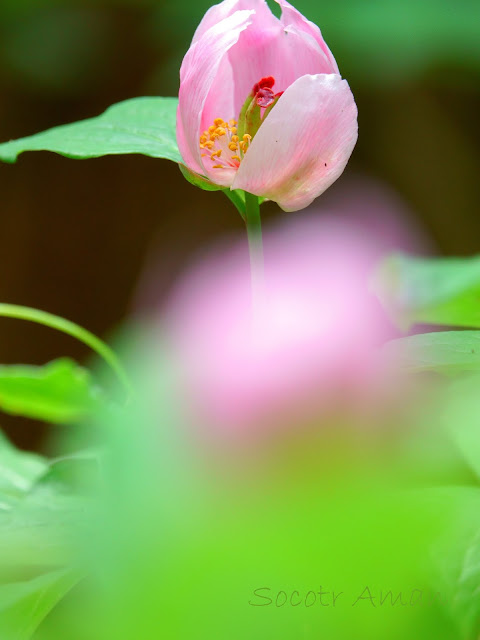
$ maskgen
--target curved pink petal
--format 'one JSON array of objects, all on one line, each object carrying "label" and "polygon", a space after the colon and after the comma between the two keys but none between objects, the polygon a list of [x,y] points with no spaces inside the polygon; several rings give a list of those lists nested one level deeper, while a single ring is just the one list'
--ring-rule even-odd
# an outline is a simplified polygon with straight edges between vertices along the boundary
[{"label": "curved pink petal", "polygon": [[304,208],[329,187],[342,173],[353,150],[357,137],[357,109],[348,83],[336,74],[304,75],[287,89],[258,131],[236,175],[232,189],[242,189],[259,196],[263,196],[275,201],[287,212]]},{"label": "curved pink petal", "polygon": [[262,21],[266,27],[273,21],[278,21],[271,12],[265,0],[223,0],[225,1],[211,7],[206,13],[196,30],[192,42],[192,46],[198,40],[212,27],[237,11],[245,10],[254,11],[258,19]]},{"label": "curved pink petal", "polygon": [[325,55],[331,66],[330,70],[324,70],[323,73],[334,73],[339,74],[339,70],[334,57],[324,40],[319,27],[305,17],[286,0],[275,0],[280,6],[282,10],[281,21],[282,25],[295,27],[301,31],[312,36],[321,48]]},{"label": "curved pink petal", "polygon": [[317,40],[310,34],[294,25],[284,26],[272,13],[267,21],[263,12],[254,15],[248,28],[242,32],[236,45],[231,48],[228,57],[235,74],[234,105],[237,114],[254,85],[263,77],[272,76],[276,79],[274,90],[277,92],[283,91],[300,77],[307,74],[332,73],[332,64]]},{"label": "curved pink petal", "polygon": [[180,79],[179,102],[177,114],[177,140],[180,152],[186,165],[195,172],[203,173],[199,142],[202,114],[213,83],[216,79],[222,62],[231,47],[236,44],[242,31],[250,24],[253,11],[238,11],[219,22],[206,31],[189,49],[183,61],[180,73]]}]

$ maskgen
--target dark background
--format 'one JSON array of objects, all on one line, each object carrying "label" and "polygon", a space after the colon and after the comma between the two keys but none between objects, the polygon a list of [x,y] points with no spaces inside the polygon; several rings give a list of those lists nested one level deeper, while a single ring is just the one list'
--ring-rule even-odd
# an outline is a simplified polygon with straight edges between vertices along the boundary
[{"label": "dark background", "polygon": [[[476,254],[480,248],[479,190],[480,98],[480,3],[476,0],[340,0],[331,3],[300,0],[294,5],[320,27],[354,93],[359,109],[360,139],[343,180],[375,178],[397,193],[423,226],[439,254]],[[210,240],[226,232],[241,231],[241,219],[223,195],[199,191],[185,182],[175,164],[138,156],[111,157],[75,162],[49,153],[23,154],[16,165],[0,165],[0,256],[0,301],[37,307],[64,316],[107,338],[132,312],[140,275],[153,256],[159,267],[156,286],[160,301],[187,260]],[[14,139],[55,125],[97,115],[114,102],[141,95],[177,95],[178,69],[194,31],[210,2],[146,0],[100,0],[96,2],[24,0],[0,0],[0,140]],[[56,332],[19,321],[1,319],[0,362],[42,363],[64,354],[84,361],[88,351],[80,344]],[[41,429],[5,415],[0,422],[19,444],[33,446],[39,443]],[[264,217],[286,216],[274,204],[266,204]],[[342,187],[341,179],[321,201],[327,204]]]}]

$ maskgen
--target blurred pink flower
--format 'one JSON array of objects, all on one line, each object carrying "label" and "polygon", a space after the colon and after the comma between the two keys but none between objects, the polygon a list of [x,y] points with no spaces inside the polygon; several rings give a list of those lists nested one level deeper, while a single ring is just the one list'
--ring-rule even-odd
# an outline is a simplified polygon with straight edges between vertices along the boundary
[{"label": "blurred pink flower", "polygon": [[274,17],[264,0],[226,0],[208,10],[199,26],[181,67],[177,130],[178,145],[185,164],[189,170],[224,188],[239,189],[276,201],[286,212],[304,208],[329,187],[343,172],[357,139],[357,109],[347,82],[341,78],[337,65],[317,26],[305,18],[285,0],[276,0],[282,9],[281,19]]},{"label": "blurred pink flower", "polygon": [[195,412],[213,425],[232,431],[289,418],[328,407],[333,409],[355,397],[360,400],[376,376],[374,348],[393,335],[393,330],[368,287],[371,270],[380,252],[374,232],[370,236],[366,228],[362,236],[355,227],[348,229],[340,219],[302,217],[266,234],[265,241],[266,282],[264,303],[253,318],[252,313],[248,258],[242,245],[206,259],[192,271],[176,289],[167,307],[168,336],[174,349],[181,356],[189,392],[185,395],[192,398]]}]

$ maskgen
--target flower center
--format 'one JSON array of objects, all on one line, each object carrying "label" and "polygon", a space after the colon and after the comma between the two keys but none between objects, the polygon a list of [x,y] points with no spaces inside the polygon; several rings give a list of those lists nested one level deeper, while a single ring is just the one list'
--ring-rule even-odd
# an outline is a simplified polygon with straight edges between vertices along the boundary
[{"label": "flower center", "polygon": [[237,169],[247,150],[252,138],[247,132],[243,135],[241,141],[237,133],[237,121],[232,119],[227,123],[221,118],[216,118],[213,123],[200,137],[200,148],[202,151],[202,157],[208,158],[214,163],[211,168],[218,169],[232,168]]},{"label": "flower center", "polygon": [[216,118],[211,126],[200,135],[199,145],[202,152],[202,158],[206,158],[213,162],[212,169],[238,169],[253,139],[259,128],[272,109],[283,92],[275,94],[272,90],[276,80],[270,76],[261,79],[253,88],[242,107],[238,121],[233,119],[227,122],[220,118]]}]

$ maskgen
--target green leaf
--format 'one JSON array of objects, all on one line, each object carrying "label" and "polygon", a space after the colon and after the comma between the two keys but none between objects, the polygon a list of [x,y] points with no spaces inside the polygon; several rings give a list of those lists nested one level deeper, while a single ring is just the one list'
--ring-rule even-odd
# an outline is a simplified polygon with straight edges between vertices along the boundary
[{"label": "green leaf", "polygon": [[426,492],[429,502],[437,505],[444,515],[444,526],[442,534],[432,550],[431,558],[436,566],[435,586],[441,595],[443,603],[460,632],[460,637],[466,640],[478,638],[480,631],[480,600],[479,596],[480,582],[480,489],[460,486],[435,489]]},{"label": "green leaf", "polygon": [[450,331],[421,334],[400,338],[386,343],[383,348],[384,357],[395,366],[412,373],[430,371],[451,375],[469,371],[480,371],[480,331],[466,331]]},{"label": "green leaf", "polygon": [[450,384],[447,390],[442,393],[442,397],[438,405],[438,409],[440,416],[440,423],[444,425],[451,439],[480,482],[480,395],[478,391],[480,387],[480,374],[459,378]]},{"label": "green leaf", "polygon": [[23,582],[0,585],[0,637],[9,640],[28,640],[48,614],[68,592],[72,589],[82,576],[78,570],[68,569],[63,569],[43,574]]},{"label": "green leaf", "polygon": [[87,345],[99,355],[111,368],[115,373],[129,395],[131,394],[132,390],[129,379],[121,363],[113,350],[105,343],[92,333],[77,324],[59,316],[37,309],[25,306],[6,303],[0,303],[0,317],[19,319],[39,324],[62,332],[73,337]]},{"label": "green leaf", "polygon": [[373,286],[375,291],[395,322],[404,329],[416,324],[432,324],[468,327],[480,327],[480,256],[469,258],[414,258],[398,254],[385,260],[375,276]]},{"label": "green leaf", "polygon": [[71,423],[82,419],[97,409],[101,403],[100,391],[95,387],[88,371],[69,359],[59,359],[42,366],[18,365],[0,366],[0,410],[7,413],[46,421],[54,423]]},{"label": "green leaf", "polygon": [[26,452],[20,451],[11,444],[0,430],[0,511],[5,510],[13,497],[17,497],[29,491],[37,480],[45,473],[48,467],[48,463],[45,459],[38,455]]},{"label": "green leaf", "polygon": [[176,141],[176,112],[178,100],[176,98],[144,97],[125,101],[110,107],[100,116],[75,123],[61,126],[31,136],[0,144],[0,160],[7,162],[15,162],[19,154],[28,151],[40,150],[51,151],[68,157],[80,159],[98,157],[105,155],[138,153],[157,158],[164,158],[177,162],[182,162]]},{"label": "green leaf", "polygon": [[207,191],[216,191],[224,189],[223,187],[215,184],[211,182],[202,176],[191,171],[184,165],[180,163],[179,166],[181,172],[185,179],[193,185]]},{"label": "green leaf", "polygon": [[80,538],[89,535],[93,515],[91,498],[82,489],[82,496],[77,491],[78,484],[85,484],[84,479],[95,481],[95,472],[98,479],[98,456],[93,452],[60,459],[50,462],[39,456],[15,449],[0,432],[0,638],[7,640],[26,640],[31,637],[39,625],[55,606],[85,574],[85,569],[78,562]]},{"label": "green leaf", "polygon": [[24,578],[25,574],[38,573],[38,568],[66,568],[76,559],[79,540],[91,526],[93,500],[97,492],[100,473],[100,457],[94,450],[50,461],[30,453],[17,450],[2,436],[0,440],[0,467],[1,471],[0,500],[0,583],[16,582]]},{"label": "green leaf", "polygon": [[78,494],[75,490],[47,473],[24,495],[9,500],[0,511],[0,582],[10,582],[17,581],[18,577],[35,570],[47,568],[60,568],[68,566],[74,562],[77,555],[81,537],[91,535],[92,499]]}]

